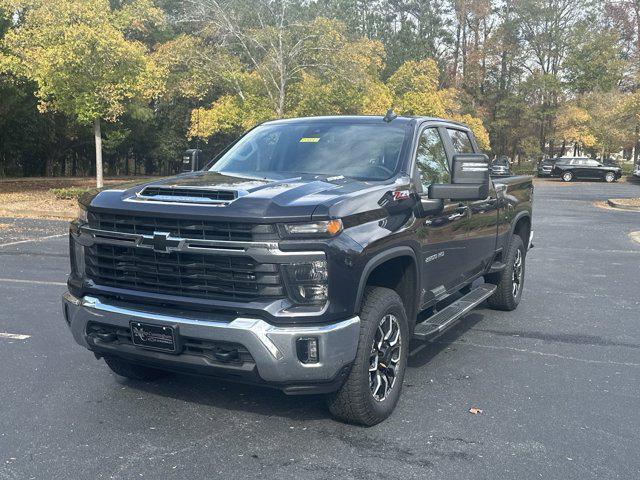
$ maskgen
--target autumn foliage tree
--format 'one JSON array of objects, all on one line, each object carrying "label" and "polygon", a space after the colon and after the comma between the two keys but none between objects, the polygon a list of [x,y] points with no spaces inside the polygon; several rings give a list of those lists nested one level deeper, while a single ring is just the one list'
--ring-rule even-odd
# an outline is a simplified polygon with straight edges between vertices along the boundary
[{"label": "autumn foliage tree", "polygon": [[103,186],[101,121],[116,121],[125,111],[127,104],[139,98],[150,98],[162,89],[162,75],[150,59],[142,43],[126,37],[144,24],[145,20],[161,22],[162,14],[147,0],[141,0],[120,10],[113,10],[107,0],[2,0],[5,8],[15,14],[18,26],[8,32],[2,41],[3,55],[0,59],[1,69],[35,82],[40,111],[52,110],[61,112],[83,124],[92,124],[95,138],[97,187]]}]

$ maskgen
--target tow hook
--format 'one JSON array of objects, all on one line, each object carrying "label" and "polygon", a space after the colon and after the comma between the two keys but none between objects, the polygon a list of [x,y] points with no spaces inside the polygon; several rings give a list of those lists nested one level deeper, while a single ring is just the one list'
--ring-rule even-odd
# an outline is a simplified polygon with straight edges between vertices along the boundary
[{"label": "tow hook", "polygon": [[97,332],[93,334],[101,341],[107,343],[113,342],[113,341],[117,340],[117,336],[113,333],[103,332]]},{"label": "tow hook", "polygon": [[221,362],[226,363],[233,361],[238,359],[238,351],[236,350],[231,350],[227,351],[223,350],[219,350],[215,352],[214,353],[215,358]]}]

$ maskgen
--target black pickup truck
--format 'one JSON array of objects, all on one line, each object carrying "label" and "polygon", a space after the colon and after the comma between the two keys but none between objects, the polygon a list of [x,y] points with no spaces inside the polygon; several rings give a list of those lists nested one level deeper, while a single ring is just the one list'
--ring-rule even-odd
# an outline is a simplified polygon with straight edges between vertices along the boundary
[{"label": "black pickup truck", "polygon": [[63,300],[64,317],[76,341],[104,360],[116,374],[135,379],[154,379],[171,370],[276,387],[288,394],[326,394],[330,411],[339,419],[370,426],[388,418],[399,399],[411,341],[430,342],[485,299],[493,309],[515,310],[522,296],[526,255],[532,239],[531,213],[533,188],[531,177],[512,177],[494,183],[489,176],[489,159],[479,151],[471,131],[462,124],[434,118],[408,118],[389,115],[382,117],[323,117],[280,120],[264,123],[249,131],[204,170],[140,185],[106,189],[81,197],[79,217],[70,226],[71,273]]}]

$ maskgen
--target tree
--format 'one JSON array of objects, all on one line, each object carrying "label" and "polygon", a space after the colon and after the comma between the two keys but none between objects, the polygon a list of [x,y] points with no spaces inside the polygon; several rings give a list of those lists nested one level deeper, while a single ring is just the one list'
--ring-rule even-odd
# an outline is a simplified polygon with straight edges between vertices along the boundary
[{"label": "tree", "polygon": [[[573,155],[577,155],[582,147],[590,148],[596,144],[596,139],[590,128],[591,118],[588,112],[584,109],[573,104],[569,104],[564,107],[562,114],[557,120],[556,131],[558,138],[562,140],[563,150],[567,144],[573,144],[574,148]],[[560,153],[564,155],[564,150]]]},{"label": "tree", "polygon": [[595,91],[610,91],[619,85],[623,77],[625,64],[621,57],[618,45],[619,39],[618,33],[612,30],[599,31],[596,35],[591,35],[588,29],[580,28],[572,42],[564,64],[566,84],[570,90],[579,94]]},{"label": "tree", "polygon": [[33,81],[37,85],[36,92],[40,111],[58,111],[75,119],[81,124],[93,124],[95,141],[97,186],[102,187],[103,181],[101,121],[114,121],[124,113],[127,104],[137,98],[152,98],[161,88],[162,74],[150,59],[143,44],[127,38],[148,20],[159,15],[150,2],[143,0],[120,10],[112,10],[108,0],[2,0],[8,10],[13,12],[16,23],[1,42],[7,53],[0,60],[0,68]]}]

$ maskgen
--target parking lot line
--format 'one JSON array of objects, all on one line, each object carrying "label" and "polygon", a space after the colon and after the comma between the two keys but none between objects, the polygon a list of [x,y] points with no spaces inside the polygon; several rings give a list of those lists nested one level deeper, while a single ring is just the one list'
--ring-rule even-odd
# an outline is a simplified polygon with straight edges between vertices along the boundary
[{"label": "parking lot line", "polygon": [[0,338],[4,338],[16,340],[25,340],[31,337],[30,335],[20,334],[15,334],[3,332],[0,332]]},{"label": "parking lot line", "polygon": [[0,248],[3,247],[11,246],[25,243],[34,242],[45,240],[49,239],[62,237],[67,235],[66,232],[65,234],[61,234],[53,235],[42,237],[23,240],[1,244],[0,243]]},{"label": "parking lot line", "polygon": [[17,283],[35,284],[44,285],[61,286],[65,286],[68,284],[65,282],[43,281],[35,280],[16,279],[5,278],[0,278],[0,282]]}]

